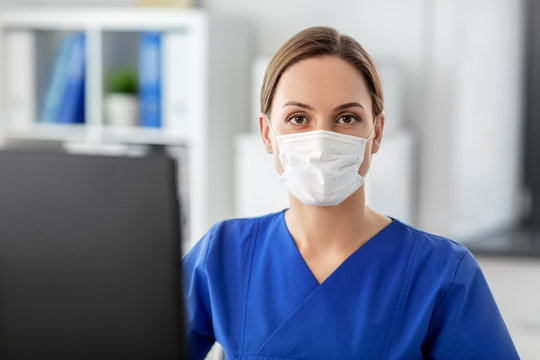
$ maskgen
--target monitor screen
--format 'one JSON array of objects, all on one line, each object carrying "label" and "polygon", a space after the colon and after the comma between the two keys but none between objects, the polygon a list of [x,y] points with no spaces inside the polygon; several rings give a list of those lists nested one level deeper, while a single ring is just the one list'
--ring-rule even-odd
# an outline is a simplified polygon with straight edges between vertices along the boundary
[{"label": "monitor screen", "polygon": [[182,359],[184,352],[183,315],[181,284],[180,230],[175,161],[163,154],[135,158],[73,155],[32,151],[0,151],[0,356],[2,360],[33,359]]}]

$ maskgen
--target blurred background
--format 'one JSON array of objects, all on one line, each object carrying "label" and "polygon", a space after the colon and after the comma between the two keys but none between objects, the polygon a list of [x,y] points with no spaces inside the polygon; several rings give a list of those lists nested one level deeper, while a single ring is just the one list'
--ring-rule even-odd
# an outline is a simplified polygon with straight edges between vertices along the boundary
[{"label": "blurred background", "polygon": [[540,102],[540,3],[533,0],[335,0],[262,1],[244,0],[0,0],[0,144],[6,147],[56,148],[71,152],[133,156],[151,151],[168,151],[179,159],[179,191],[187,250],[214,222],[230,217],[259,215],[287,207],[287,194],[275,175],[271,159],[264,151],[258,134],[258,99],[263,73],[273,53],[293,34],[311,25],[328,25],[357,39],[373,58],[384,82],[386,123],[382,148],[373,161],[366,187],[369,204],[377,210],[435,234],[447,236],[468,246],[479,259],[523,359],[540,358],[540,179]]}]

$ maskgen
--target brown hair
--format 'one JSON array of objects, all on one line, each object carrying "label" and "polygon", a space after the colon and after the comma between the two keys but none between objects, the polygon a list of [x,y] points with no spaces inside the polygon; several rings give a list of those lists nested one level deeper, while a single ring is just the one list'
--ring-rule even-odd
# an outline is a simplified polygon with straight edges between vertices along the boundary
[{"label": "brown hair", "polygon": [[340,34],[334,28],[318,26],[308,28],[299,32],[287,41],[274,56],[269,64],[265,73],[260,96],[261,106],[261,111],[269,115],[271,108],[275,91],[280,78],[284,71],[292,65],[302,60],[318,56],[331,55],[337,56],[354,66],[362,75],[370,92],[372,102],[373,114],[377,117],[383,110],[383,95],[381,83],[373,62],[369,55],[356,40],[349,36]]}]

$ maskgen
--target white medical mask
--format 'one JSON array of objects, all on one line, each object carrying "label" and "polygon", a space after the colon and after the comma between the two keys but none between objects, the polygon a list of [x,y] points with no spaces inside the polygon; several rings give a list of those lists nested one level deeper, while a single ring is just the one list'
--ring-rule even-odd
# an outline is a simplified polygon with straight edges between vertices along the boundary
[{"label": "white medical mask", "polygon": [[288,191],[306,205],[325,206],[331,206],[339,204],[350,196],[364,183],[365,179],[357,173],[363,161],[366,144],[372,137],[374,133],[374,126],[368,138],[364,138],[323,130],[317,130],[284,135],[277,135],[274,131],[267,116],[268,123],[272,132],[277,139],[279,151],[279,159],[284,171],[279,177],[286,184]]}]

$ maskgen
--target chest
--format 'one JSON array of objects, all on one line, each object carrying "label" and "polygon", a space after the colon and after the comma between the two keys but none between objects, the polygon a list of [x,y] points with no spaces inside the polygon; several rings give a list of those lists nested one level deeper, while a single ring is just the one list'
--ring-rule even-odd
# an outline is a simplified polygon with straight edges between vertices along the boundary
[{"label": "chest", "polygon": [[[247,295],[244,319],[238,322],[244,326],[240,333],[243,339],[229,338],[229,352],[233,354],[251,354],[245,359],[316,359],[349,358],[354,354],[355,358],[379,358],[391,345],[402,323],[402,307],[405,271],[398,271],[401,267],[395,264],[371,264],[339,258],[329,266],[324,260],[320,263],[294,262],[270,271],[271,263],[253,263],[249,289]],[[411,354],[419,351],[424,331],[429,321],[429,312],[415,314],[420,318],[408,331],[416,341],[407,340],[407,346],[414,349]],[[380,270],[393,265],[398,267],[396,274]],[[317,282],[318,271],[322,271],[325,279],[322,283]],[[405,358],[416,359],[416,354]],[[239,313],[238,319],[242,319],[243,314]]]},{"label": "chest", "polygon": [[337,270],[340,266],[354,251],[346,251],[344,252],[333,253],[327,254],[322,253],[316,254],[312,254],[308,252],[300,252],[301,255],[307,267],[313,275],[316,280],[319,284],[323,283],[331,274]]}]

